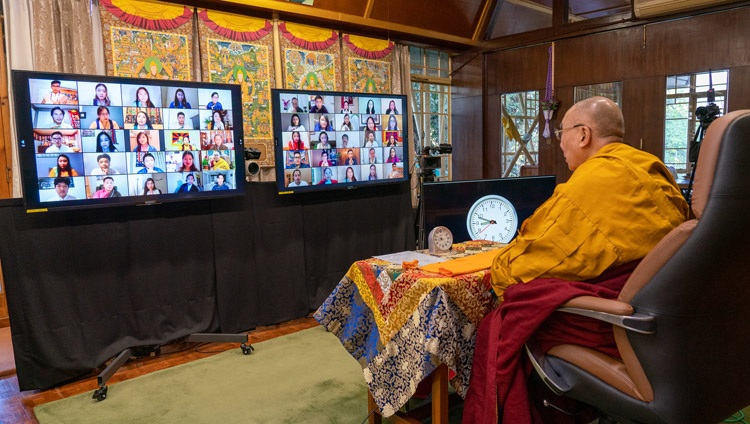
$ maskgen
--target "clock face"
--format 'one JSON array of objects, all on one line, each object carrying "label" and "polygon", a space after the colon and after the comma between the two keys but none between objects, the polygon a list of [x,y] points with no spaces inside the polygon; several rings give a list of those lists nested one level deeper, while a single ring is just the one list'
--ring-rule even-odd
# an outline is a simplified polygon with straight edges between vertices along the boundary
[{"label": "clock face", "polygon": [[502,196],[496,195],[487,195],[475,201],[471,207],[467,216],[467,229],[472,240],[486,240],[505,243],[508,243],[515,235],[518,223],[518,218],[517,213],[512,203]]},{"label": "clock face", "polygon": [[441,251],[447,251],[451,249],[453,241],[453,237],[451,231],[446,227],[442,226],[438,226],[431,230],[428,237],[428,241],[429,251],[433,253]]}]

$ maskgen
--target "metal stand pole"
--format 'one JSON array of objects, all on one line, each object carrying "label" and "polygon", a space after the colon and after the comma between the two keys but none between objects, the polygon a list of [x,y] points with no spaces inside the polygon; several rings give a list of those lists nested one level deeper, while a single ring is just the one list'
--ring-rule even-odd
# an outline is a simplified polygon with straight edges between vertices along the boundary
[{"label": "metal stand pole", "polygon": [[[136,347],[132,347],[124,350],[111,361],[97,377],[97,381],[99,388],[93,392],[92,398],[101,401],[106,399],[108,390],[106,383],[129,359],[135,356]],[[241,343],[240,347],[244,355],[249,355],[254,349],[251,344],[247,344],[248,336],[246,333],[233,334],[219,333],[194,333],[185,337],[184,341],[192,343],[212,343],[214,342]],[[159,354],[159,346],[151,347],[153,353]]]}]

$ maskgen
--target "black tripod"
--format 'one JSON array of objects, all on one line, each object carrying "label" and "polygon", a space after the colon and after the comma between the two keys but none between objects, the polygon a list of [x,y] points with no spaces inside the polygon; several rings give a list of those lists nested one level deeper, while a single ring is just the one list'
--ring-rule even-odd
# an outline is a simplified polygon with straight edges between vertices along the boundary
[{"label": "black tripod", "polygon": [[705,131],[710,123],[711,122],[705,123],[702,120],[700,125],[696,131],[693,139],[690,145],[689,154],[691,165],[691,172],[688,187],[684,194],[685,199],[690,207],[691,206],[692,194],[692,190],[697,163],[697,159],[700,150],[700,146],[705,134]]},{"label": "black tripod", "polygon": [[684,194],[686,200],[689,206],[691,206],[692,194],[692,188],[699,154],[702,140],[709,125],[721,114],[721,110],[715,103],[715,91],[712,85],[711,75],[709,73],[709,81],[710,87],[707,92],[708,105],[696,108],[695,117],[701,122],[689,147],[689,159],[691,163],[691,173],[687,190]]}]

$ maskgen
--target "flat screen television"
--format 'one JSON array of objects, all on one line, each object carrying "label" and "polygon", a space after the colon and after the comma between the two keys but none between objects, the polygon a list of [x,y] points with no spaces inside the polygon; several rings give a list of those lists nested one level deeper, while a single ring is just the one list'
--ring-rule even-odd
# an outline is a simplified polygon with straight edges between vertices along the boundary
[{"label": "flat screen television", "polygon": [[27,211],[49,211],[63,209],[138,204],[154,204],[171,201],[242,195],[245,185],[242,110],[240,86],[235,85],[24,71],[13,70],[12,77],[18,146],[24,198]]},{"label": "flat screen television", "polygon": [[408,182],[408,120],[406,96],[389,94],[372,94],[273,89],[272,102],[275,140],[276,178],[279,194],[301,193],[335,189],[350,189],[376,185]]},{"label": "flat screen television", "polygon": [[527,177],[424,183],[422,188],[423,222],[422,230],[427,233],[437,226],[446,226],[453,235],[454,242],[482,239],[506,243],[514,238],[522,222],[527,218],[545,201],[552,195],[556,184],[555,176]]}]

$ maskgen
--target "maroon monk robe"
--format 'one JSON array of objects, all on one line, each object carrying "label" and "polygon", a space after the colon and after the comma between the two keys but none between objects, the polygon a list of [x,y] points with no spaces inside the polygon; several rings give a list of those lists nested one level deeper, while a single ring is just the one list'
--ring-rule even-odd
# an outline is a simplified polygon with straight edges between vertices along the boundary
[{"label": "maroon monk robe", "polygon": [[[559,344],[575,344],[589,347],[618,358],[611,325],[590,318],[554,312],[560,305],[575,297],[587,295],[610,299],[616,299],[625,282],[639,261],[635,261],[607,271],[595,279],[584,282],[568,281],[550,278],[539,278],[524,284],[516,284],[506,290],[503,303],[482,320],[478,329],[470,382],[464,406],[463,424],[522,424],[531,423],[532,417],[526,382],[531,368],[525,366],[524,344],[533,336],[544,352]],[[499,414],[503,419],[498,421]]]}]

